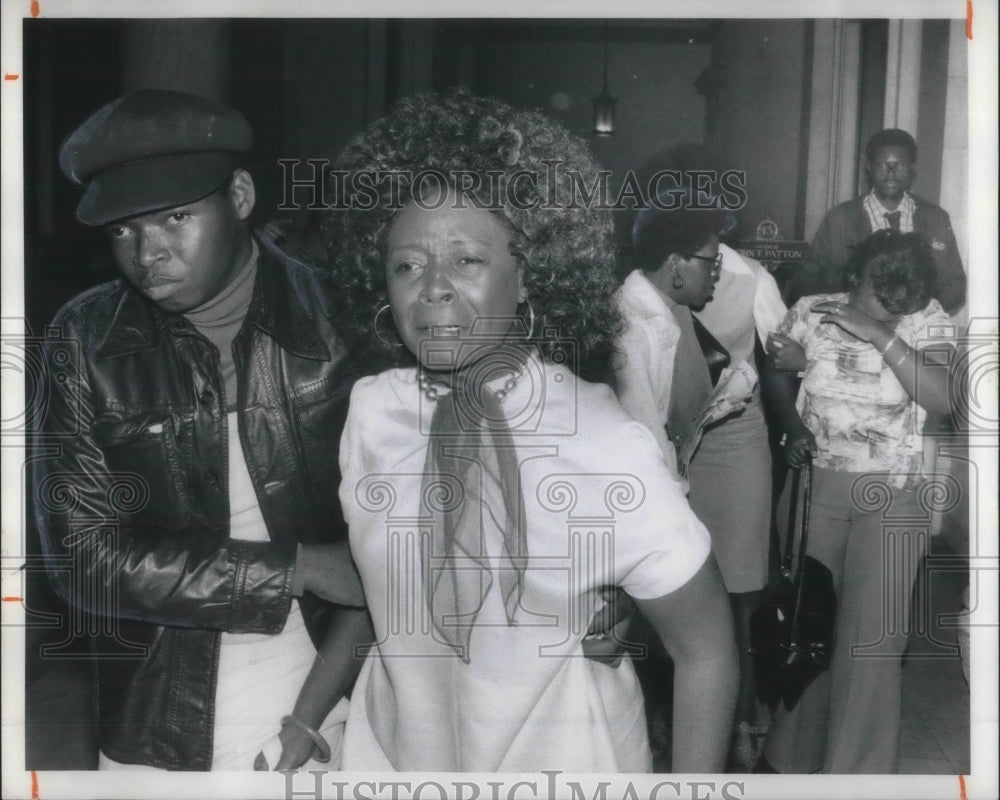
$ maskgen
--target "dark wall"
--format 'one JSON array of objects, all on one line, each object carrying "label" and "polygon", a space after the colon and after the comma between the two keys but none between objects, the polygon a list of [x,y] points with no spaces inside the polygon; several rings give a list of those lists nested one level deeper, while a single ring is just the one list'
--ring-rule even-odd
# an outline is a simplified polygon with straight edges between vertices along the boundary
[{"label": "dark wall", "polygon": [[72,20],[25,21],[23,40],[24,119],[25,271],[25,311],[31,330],[39,331],[51,318],[58,306],[74,293],[114,274],[101,234],[76,223],[73,213],[81,192],[58,171],[57,152],[62,140],[93,110],[122,93],[121,60],[122,26],[115,21]]},{"label": "dark wall", "polygon": [[[685,142],[703,142],[705,135],[706,105],[699,79],[710,63],[718,24],[695,20],[543,20],[482,23],[438,22],[435,27],[436,74],[441,84],[464,84],[483,94],[499,97],[515,106],[542,110],[587,140],[600,164],[613,172],[609,184],[616,197],[629,170],[642,174],[644,164],[663,150]],[[617,100],[613,136],[593,135],[593,99],[604,89],[605,41],[607,45],[607,92]],[[620,245],[626,246],[633,214],[628,209],[615,213]]]},{"label": "dark wall", "polygon": [[805,172],[803,152],[806,145],[808,106],[807,88],[812,68],[809,45],[810,21],[793,19],[775,20],[729,20],[721,24],[713,55],[707,141],[746,172],[747,203],[740,216],[743,232],[752,235],[754,228],[765,217],[775,220],[786,238],[801,238],[803,223],[799,213],[804,203],[800,193]]},{"label": "dark wall", "polygon": [[944,144],[945,114],[948,73],[949,45],[949,22],[945,20],[928,20],[923,23],[923,33],[921,53],[921,89],[918,113],[918,131],[912,131],[918,143],[918,175],[913,187],[914,192],[933,202],[939,202],[942,182],[941,160]]}]

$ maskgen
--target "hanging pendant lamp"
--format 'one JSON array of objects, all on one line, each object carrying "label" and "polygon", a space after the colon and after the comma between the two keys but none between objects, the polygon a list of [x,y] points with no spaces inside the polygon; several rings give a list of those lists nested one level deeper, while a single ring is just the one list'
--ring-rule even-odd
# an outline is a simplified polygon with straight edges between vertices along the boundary
[{"label": "hanging pendant lamp", "polygon": [[593,118],[594,122],[593,131],[595,135],[604,136],[614,135],[615,129],[615,107],[618,100],[608,93],[607,85],[608,63],[608,24],[606,20],[605,25],[604,40],[603,85],[600,94],[592,98],[593,108]]}]

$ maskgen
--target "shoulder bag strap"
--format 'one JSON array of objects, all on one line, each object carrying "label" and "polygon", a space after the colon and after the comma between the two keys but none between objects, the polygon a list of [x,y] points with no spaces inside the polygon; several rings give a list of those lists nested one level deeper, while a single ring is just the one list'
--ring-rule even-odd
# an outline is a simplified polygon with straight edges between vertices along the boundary
[{"label": "shoulder bag strap", "polygon": [[794,579],[792,568],[795,542],[797,534],[797,516],[799,500],[801,469],[794,469],[787,478],[791,481],[789,497],[788,521],[786,530],[787,534],[780,566],[781,572],[787,577]]},{"label": "shoulder bag strap", "polygon": [[[799,521],[799,551],[794,582],[794,602],[791,629],[790,643],[793,649],[797,643],[798,631],[798,621],[801,608],[805,581],[804,577],[805,571],[811,498],[812,459],[807,455],[807,460],[798,472],[802,473],[802,506],[801,517]],[[789,541],[793,538],[790,532]]]}]

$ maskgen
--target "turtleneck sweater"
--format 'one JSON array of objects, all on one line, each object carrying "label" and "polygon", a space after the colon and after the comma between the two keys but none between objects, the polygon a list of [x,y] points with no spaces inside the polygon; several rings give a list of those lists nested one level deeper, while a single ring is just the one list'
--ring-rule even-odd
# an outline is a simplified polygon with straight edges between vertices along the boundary
[{"label": "turtleneck sweater", "polygon": [[246,264],[233,281],[216,296],[200,306],[184,314],[186,319],[220,351],[220,366],[224,383],[228,411],[235,411],[237,398],[236,368],[232,352],[232,343],[241,328],[249,309],[253,294],[259,252],[256,242],[251,240],[252,250]]}]

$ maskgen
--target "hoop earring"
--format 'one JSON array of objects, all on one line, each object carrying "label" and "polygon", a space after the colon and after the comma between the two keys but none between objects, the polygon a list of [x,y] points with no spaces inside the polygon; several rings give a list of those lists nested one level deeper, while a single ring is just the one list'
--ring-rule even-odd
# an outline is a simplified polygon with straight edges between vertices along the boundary
[{"label": "hoop earring", "polygon": [[685,284],[684,280],[682,276],[675,272],[672,277],[672,282],[671,284],[673,288],[678,290],[683,288]]},{"label": "hoop earring", "polygon": [[387,303],[377,311],[373,321],[373,330],[376,336],[383,345],[393,348],[403,347],[402,341],[392,342],[385,339],[379,331],[378,324],[378,320],[382,313],[390,309],[390,305]]},{"label": "hoop earring", "polygon": [[530,340],[533,335],[535,324],[535,313],[532,306],[530,299],[523,301],[528,305],[529,321],[529,330],[526,338]]}]

